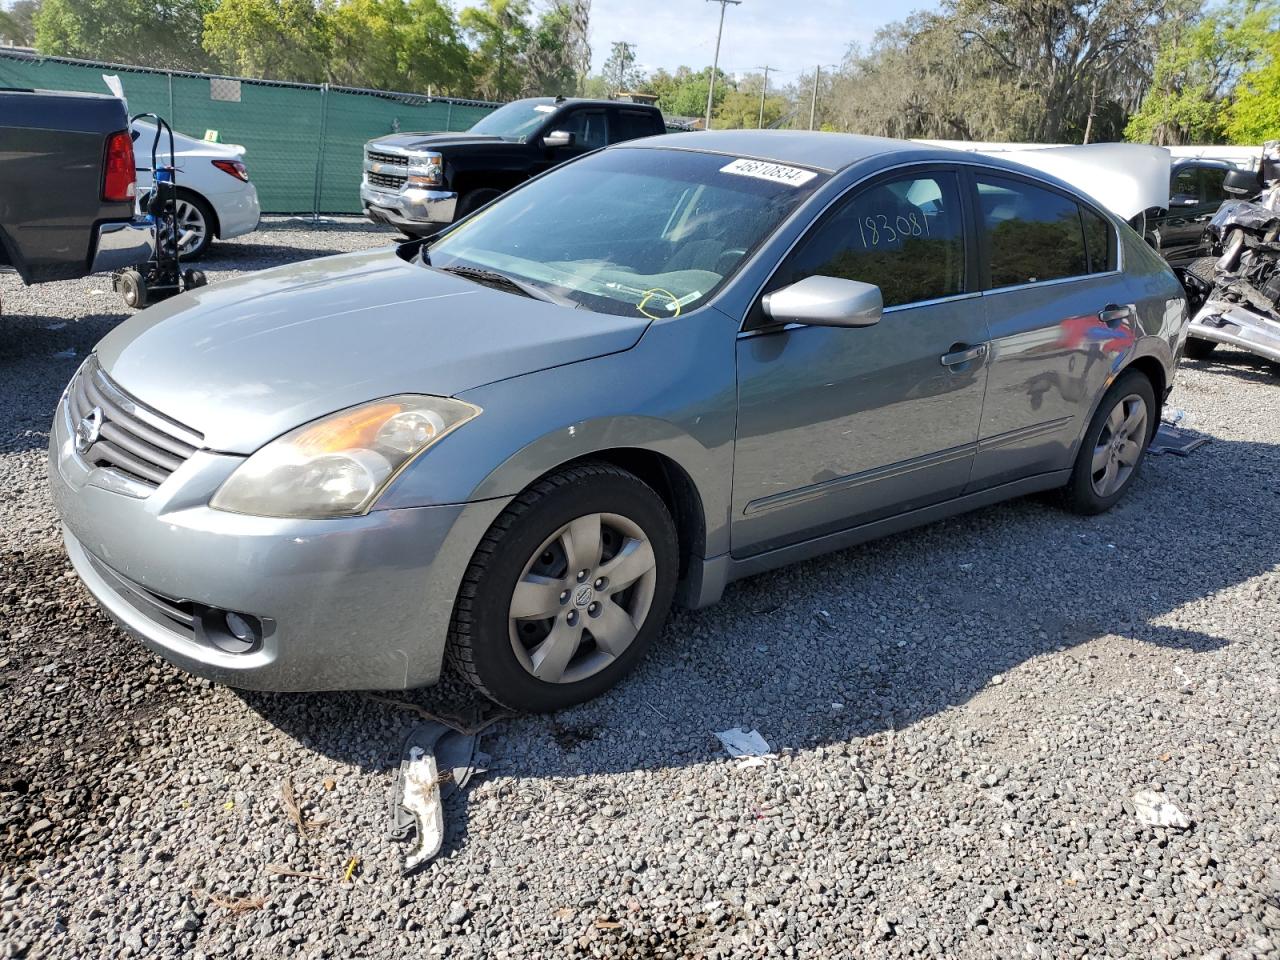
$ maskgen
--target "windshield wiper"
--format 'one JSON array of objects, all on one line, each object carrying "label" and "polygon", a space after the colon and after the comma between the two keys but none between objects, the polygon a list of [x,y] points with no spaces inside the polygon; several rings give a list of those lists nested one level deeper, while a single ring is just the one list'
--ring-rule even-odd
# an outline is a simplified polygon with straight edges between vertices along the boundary
[{"label": "windshield wiper", "polygon": [[493,270],[467,266],[446,266],[439,269],[479,283],[514,290],[526,296],[565,307],[578,308],[580,304],[568,298],[552,292],[542,287]]}]

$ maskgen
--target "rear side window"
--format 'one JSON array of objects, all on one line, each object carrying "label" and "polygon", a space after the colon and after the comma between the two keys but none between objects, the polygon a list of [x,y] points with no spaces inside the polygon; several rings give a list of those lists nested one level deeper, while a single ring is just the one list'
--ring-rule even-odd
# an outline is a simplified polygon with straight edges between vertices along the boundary
[{"label": "rear side window", "polygon": [[662,131],[649,114],[633,110],[619,112],[611,129],[611,142],[619,142],[649,136]]},{"label": "rear side window", "polygon": [[803,239],[779,274],[786,285],[816,274],[860,281],[880,286],[885,307],[913,303],[958,294],[964,290],[964,251],[963,218],[955,175],[945,171],[878,182],[845,201]]},{"label": "rear side window", "polygon": [[1086,248],[1090,273],[1100,273],[1116,269],[1115,231],[1110,224],[1100,215],[1087,207],[1080,206],[1080,212],[1085,234]]},{"label": "rear side window", "polygon": [[1201,202],[1218,202],[1226,199],[1227,195],[1223,189],[1223,183],[1226,173],[1226,169],[1205,167],[1202,171],[1201,184]]},{"label": "rear side window", "polygon": [[1065,278],[1087,274],[1089,270],[1079,204],[1063,195],[1016,180],[980,175],[977,179],[979,209],[990,266],[990,286],[997,288]]}]

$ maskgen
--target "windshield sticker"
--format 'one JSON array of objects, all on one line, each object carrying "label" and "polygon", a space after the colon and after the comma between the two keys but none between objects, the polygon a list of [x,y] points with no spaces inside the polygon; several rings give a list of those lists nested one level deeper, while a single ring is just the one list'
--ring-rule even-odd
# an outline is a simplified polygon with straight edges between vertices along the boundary
[{"label": "windshield sticker", "polygon": [[656,320],[661,318],[645,309],[653,298],[666,301],[666,309],[673,310],[672,317],[679,317],[681,306],[680,300],[671,292],[661,288],[653,288],[646,291],[637,305],[637,309],[641,314],[650,319]]},{"label": "windshield sticker", "polygon": [[798,187],[804,185],[817,176],[815,172],[799,168],[768,162],[739,158],[720,168],[720,172],[756,178]]},{"label": "windshield sticker", "polygon": [[555,108],[553,105],[547,104],[536,104],[533,109],[537,112],[544,113],[549,113],[554,112]]}]

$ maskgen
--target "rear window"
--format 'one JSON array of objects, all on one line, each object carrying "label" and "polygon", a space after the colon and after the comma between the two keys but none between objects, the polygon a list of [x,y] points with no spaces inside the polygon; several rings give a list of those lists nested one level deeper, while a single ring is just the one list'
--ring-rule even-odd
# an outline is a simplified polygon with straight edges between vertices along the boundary
[{"label": "rear window", "polygon": [[990,267],[990,287],[997,288],[1059,279],[1088,274],[1089,266],[1079,204],[1061,194],[1016,180],[980,175],[977,179],[979,203]]}]

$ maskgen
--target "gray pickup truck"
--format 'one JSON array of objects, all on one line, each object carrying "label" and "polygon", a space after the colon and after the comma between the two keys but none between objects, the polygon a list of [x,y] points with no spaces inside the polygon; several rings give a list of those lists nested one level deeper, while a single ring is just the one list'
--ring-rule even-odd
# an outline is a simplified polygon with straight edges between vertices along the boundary
[{"label": "gray pickup truck", "polygon": [[92,273],[115,270],[149,259],[153,244],[151,225],[135,215],[135,165],[126,106],[119,98],[94,94],[0,88],[0,270],[16,272],[26,284],[80,277]]}]

